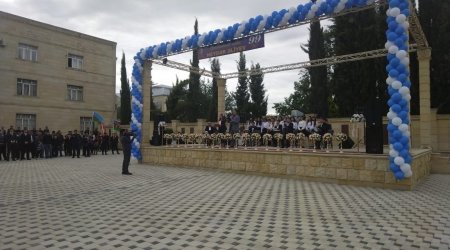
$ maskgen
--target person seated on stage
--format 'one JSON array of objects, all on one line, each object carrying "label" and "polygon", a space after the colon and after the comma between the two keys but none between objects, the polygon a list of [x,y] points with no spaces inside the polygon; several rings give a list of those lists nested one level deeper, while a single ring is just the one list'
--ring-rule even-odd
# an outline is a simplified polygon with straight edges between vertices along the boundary
[{"label": "person seated on stage", "polygon": [[217,131],[215,127],[216,126],[213,126],[211,122],[208,122],[207,126],[206,126],[204,131],[209,134],[211,135],[212,134],[216,132]]},{"label": "person seated on stage", "polygon": [[255,127],[254,131],[258,133],[261,133],[262,131],[262,124],[261,117],[260,119],[259,117],[255,119]]},{"label": "person seated on stage", "polygon": [[297,134],[298,130],[298,126],[299,118],[297,117],[293,117],[292,119],[293,129],[293,133]]},{"label": "person seated on stage", "polygon": [[307,136],[309,136],[309,132],[307,130],[307,125],[305,119],[305,118],[303,115],[298,123],[298,127],[297,125],[298,131],[299,132],[305,134]]},{"label": "person seated on stage", "polygon": [[268,119],[264,117],[262,120],[261,127],[261,133],[264,134],[268,133],[269,131],[268,132],[270,122],[269,121]]},{"label": "person seated on stage", "polygon": [[218,125],[218,132],[221,133],[226,133],[227,129],[226,123],[227,119],[225,115],[224,114],[220,114],[220,115],[218,123],[219,127]]},{"label": "person seated on stage", "polygon": [[[333,134],[332,126],[329,124],[327,119],[322,117],[320,117],[317,124],[317,133],[321,135],[323,137],[326,133],[330,133]],[[320,146],[321,145],[324,146],[323,140],[322,138],[322,141],[318,142],[320,144],[316,146]]]},{"label": "person seated on stage", "polygon": [[313,119],[310,115],[308,119],[306,122],[306,130],[307,130],[309,134],[316,132],[317,132],[317,130],[315,118]]}]

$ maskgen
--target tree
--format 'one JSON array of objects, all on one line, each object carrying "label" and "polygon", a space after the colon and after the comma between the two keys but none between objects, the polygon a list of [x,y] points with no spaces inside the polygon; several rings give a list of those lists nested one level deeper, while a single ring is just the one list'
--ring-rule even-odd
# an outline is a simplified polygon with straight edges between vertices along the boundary
[{"label": "tree", "polygon": [[427,0],[421,0],[419,3],[419,18],[425,34],[429,43],[432,48],[430,67],[431,93],[431,108],[438,108],[438,113],[445,113],[450,114],[450,73],[447,66],[450,65],[450,49],[448,45],[450,42],[450,35],[448,32],[450,29],[450,3],[449,1]]},{"label": "tree", "polygon": [[120,101],[121,105],[120,106],[120,114],[121,124],[124,125],[128,125],[130,124],[131,116],[131,98],[129,81],[128,81],[125,62],[125,55],[123,51],[122,55],[121,64],[121,82]]},{"label": "tree", "polygon": [[[332,68],[330,88],[333,94],[332,100],[336,105],[336,112],[341,116],[350,116],[364,108],[367,102],[370,98],[374,98],[378,95],[385,104],[387,101],[387,94],[385,81],[387,76],[386,69],[386,58],[379,58],[355,62],[348,62],[334,65]],[[343,17],[338,17],[334,18],[333,23],[330,27],[330,35],[333,42],[332,46],[334,55],[343,55],[383,48],[386,41],[385,33],[386,27],[386,13],[383,6],[379,9],[372,9],[350,14]],[[387,104],[384,108],[387,110]]]},{"label": "tree", "polygon": [[261,117],[267,115],[267,109],[268,97],[265,95],[266,91],[264,88],[264,77],[259,63],[255,64],[257,65],[252,65],[250,70],[251,74],[249,81],[249,86],[252,102],[249,108],[250,111],[254,117]]},{"label": "tree", "polygon": [[311,98],[311,84],[309,75],[307,70],[301,71],[301,76],[300,80],[294,83],[294,92],[288,97],[284,99],[284,102],[279,103],[275,103],[273,107],[276,111],[278,115],[290,115],[292,110],[299,110],[305,113],[311,113],[313,109],[312,110],[311,103],[312,103]]},{"label": "tree", "polygon": [[187,87],[189,83],[189,80],[184,80],[180,82],[177,78],[177,81],[173,87],[171,92],[166,102],[167,108],[167,115],[169,120],[179,120],[183,122],[188,121],[188,115],[189,111],[187,108],[188,103],[187,102]]},{"label": "tree", "polygon": [[225,111],[228,112],[236,109],[236,103],[234,97],[234,92],[228,92],[226,88],[225,91]]},{"label": "tree", "polygon": [[[193,58],[191,61],[191,71],[189,76],[189,80],[188,101],[187,99],[188,104],[188,108],[190,112],[188,114],[188,120],[191,122],[195,122],[203,110],[203,114],[206,111],[201,109],[199,101],[201,98],[200,75],[199,70],[199,51],[198,47],[194,44],[193,54]],[[196,18],[194,26],[194,35],[199,35],[198,28],[198,22]]]},{"label": "tree", "polygon": [[239,57],[239,61],[237,61],[237,68],[239,73],[238,84],[236,91],[234,94],[234,97],[236,104],[237,111],[241,116],[242,121],[243,120],[242,116],[246,116],[248,112],[248,107],[250,96],[248,90],[248,82],[247,73],[245,53],[241,52]]},{"label": "tree", "polygon": [[[216,121],[218,116],[217,110],[218,104],[218,90],[217,79],[213,77],[212,84],[211,103],[210,103],[208,119],[210,121]],[[211,71],[220,74],[220,64],[219,59],[214,58],[211,62]]]},{"label": "tree", "polygon": [[[328,85],[327,66],[321,66],[319,67],[313,67],[308,70],[309,71],[311,87],[311,96],[313,100],[312,111],[323,116],[328,116]],[[324,36],[323,33],[323,29],[321,28],[320,21],[315,21],[310,24],[310,38],[308,42],[307,47],[303,47],[303,50],[309,54],[309,59],[312,60],[321,59],[326,57]]]}]

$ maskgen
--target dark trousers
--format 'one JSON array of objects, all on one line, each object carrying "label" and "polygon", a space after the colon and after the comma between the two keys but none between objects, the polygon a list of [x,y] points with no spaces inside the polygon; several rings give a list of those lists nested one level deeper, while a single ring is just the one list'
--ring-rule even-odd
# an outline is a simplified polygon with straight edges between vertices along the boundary
[{"label": "dark trousers", "polygon": [[73,159],[76,155],[79,159],[80,155],[80,147],[72,147],[72,157]]},{"label": "dark trousers", "polygon": [[0,144],[0,159],[1,161],[3,155],[3,160],[9,160],[9,157],[7,156],[6,145],[7,144]]},{"label": "dark trousers", "polygon": [[130,161],[131,153],[131,151],[125,151],[124,149],[123,153],[124,155],[122,167],[122,173],[128,173],[129,171],[128,169]]},{"label": "dark trousers", "polygon": [[31,149],[30,144],[25,144],[21,146],[21,159],[25,159],[25,155],[26,155],[26,159],[28,159],[29,161],[30,157]]},{"label": "dark trousers", "polygon": [[88,157],[90,157],[91,151],[90,153],[90,148],[87,146],[83,146],[83,156]]},{"label": "dark trousers", "polygon": [[113,155],[115,150],[116,151],[118,155],[119,153],[119,151],[117,146],[112,146],[111,149]]},{"label": "dark trousers", "polygon": [[11,158],[13,161],[17,159],[17,160],[20,159],[20,155],[19,146],[18,144],[11,144]]}]

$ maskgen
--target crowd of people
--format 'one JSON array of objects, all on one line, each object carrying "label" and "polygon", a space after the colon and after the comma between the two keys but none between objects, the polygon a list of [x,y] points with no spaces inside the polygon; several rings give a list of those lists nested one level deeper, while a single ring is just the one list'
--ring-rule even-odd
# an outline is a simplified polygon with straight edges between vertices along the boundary
[{"label": "crowd of people", "polygon": [[89,157],[92,155],[97,155],[100,151],[103,155],[107,155],[110,150],[112,154],[116,153],[119,154],[119,138],[116,132],[109,135],[105,133],[85,131],[80,134],[77,130],[71,131],[64,135],[61,131],[50,131],[48,128],[35,130],[19,129],[11,127],[8,129],[0,128],[0,160],[4,160],[9,161],[38,159],[60,157],[65,157],[80,158],[80,156]]},{"label": "crowd of people", "polygon": [[[327,133],[333,134],[333,129],[327,118],[320,116],[309,116],[293,117],[289,116],[281,117],[282,116],[274,117],[263,117],[249,120],[242,125],[239,115],[233,110],[231,116],[227,117],[222,114],[216,124],[210,123],[209,122],[204,131],[209,134],[218,133],[232,133],[230,134],[239,133],[258,133],[263,135],[268,133],[272,135],[279,133],[283,135],[283,138],[281,147],[287,147],[289,142],[286,139],[286,135],[290,133],[296,134],[303,133],[307,138],[311,133],[316,133],[322,136]],[[276,145],[275,141],[270,145]]]}]

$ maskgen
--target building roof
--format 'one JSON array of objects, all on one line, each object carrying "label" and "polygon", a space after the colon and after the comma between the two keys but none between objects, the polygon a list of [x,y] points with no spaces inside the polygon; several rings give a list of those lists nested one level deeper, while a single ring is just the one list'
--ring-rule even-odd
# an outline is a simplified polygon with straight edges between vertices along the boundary
[{"label": "building roof", "polygon": [[62,33],[79,38],[101,43],[108,45],[116,46],[118,44],[115,42],[104,39],[92,36],[82,33],[71,30],[45,23],[37,21],[5,12],[1,11],[0,12],[0,18],[2,18],[16,21],[27,24],[33,26],[42,28]]}]

